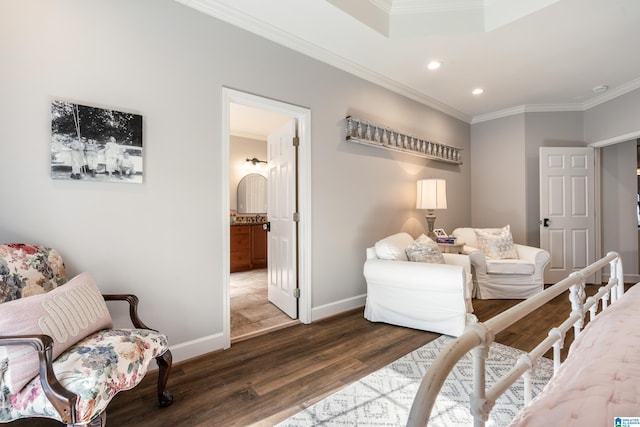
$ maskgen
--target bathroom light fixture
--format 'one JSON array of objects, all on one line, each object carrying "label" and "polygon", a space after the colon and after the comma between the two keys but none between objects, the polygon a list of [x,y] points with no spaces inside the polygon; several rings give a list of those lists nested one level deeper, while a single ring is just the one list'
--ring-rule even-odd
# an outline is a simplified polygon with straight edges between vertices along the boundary
[{"label": "bathroom light fixture", "polygon": [[253,158],[246,158],[246,161],[243,167],[243,169],[248,170],[252,169],[256,171],[258,171],[262,169],[262,163],[268,164],[267,163],[269,162],[261,160],[255,157]]},{"label": "bathroom light fixture", "polygon": [[483,93],[485,91],[481,88],[477,88],[472,91],[473,96],[474,95],[479,95]]},{"label": "bathroom light fixture", "polygon": [[249,162],[253,164],[253,166],[255,166],[260,163],[267,163],[267,161],[260,160],[254,157],[255,158],[246,158],[246,162]]}]

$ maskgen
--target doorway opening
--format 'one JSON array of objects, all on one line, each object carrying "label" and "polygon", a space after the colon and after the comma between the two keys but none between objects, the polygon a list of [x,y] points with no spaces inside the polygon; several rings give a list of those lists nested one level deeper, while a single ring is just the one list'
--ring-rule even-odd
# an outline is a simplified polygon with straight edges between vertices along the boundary
[{"label": "doorway opening", "polygon": [[[229,171],[230,183],[230,314],[230,331],[232,343],[298,323],[297,314],[291,317],[270,299],[268,290],[269,286],[270,250],[268,230],[273,212],[268,212],[271,205],[269,190],[275,188],[276,192],[287,191],[269,183],[272,160],[268,148],[271,135],[294,118],[288,115],[231,102],[230,107]],[[275,252],[271,257],[279,255]]]},{"label": "doorway opening", "polygon": [[[294,324],[311,322],[310,269],[310,110],[230,89],[223,88],[223,194],[224,206],[222,239],[224,247],[223,266],[223,333],[227,348],[234,342]],[[299,139],[295,175],[278,174],[277,167],[279,161],[274,154],[279,143],[273,141],[281,137],[280,130],[293,122]],[[296,273],[295,280],[284,280],[286,286],[295,287],[297,312],[292,315],[290,311],[282,309],[279,299],[272,296],[274,286],[293,263]],[[268,193],[287,191],[290,195],[292,187],[299,196],[298,202],[290,213],[276,215],[278,209],[262,193],[264,186],[268,186]],[[281,229],[282,217],[294,232],[293,238],[285,233],[290,244],[291,262],[283,264]],[[261,184],[262,180],[280,184]],[[275,230],[267,231],[270,226],[275,226]],[[295,224],[294,218],[300,218]],[[282,197],[271,197],[275,200]]]}]

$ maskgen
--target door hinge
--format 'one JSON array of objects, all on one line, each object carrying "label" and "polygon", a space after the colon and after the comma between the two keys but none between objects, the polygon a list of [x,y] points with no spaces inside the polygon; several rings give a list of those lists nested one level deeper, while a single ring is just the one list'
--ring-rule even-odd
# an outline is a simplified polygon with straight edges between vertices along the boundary
[{"label": "door hinge", "polygon": [[295,222],[299,222],[300,220],[300,213],[298,212],[294,212],[293,215],[293,221]]},{"label": "door hinge", "polygon": [[294,147],[298,147],[300,141],[298,136],[294,136],[292,142]]},{"label": "door hinge", "polygon": [[296,298],[300,298],[300,288],[295,288],[293,291],[293,296]]}]

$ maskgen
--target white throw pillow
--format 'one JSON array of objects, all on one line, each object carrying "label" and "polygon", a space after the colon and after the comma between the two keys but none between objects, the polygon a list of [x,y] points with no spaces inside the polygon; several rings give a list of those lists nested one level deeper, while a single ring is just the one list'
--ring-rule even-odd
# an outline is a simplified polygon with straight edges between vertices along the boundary
[{"label": "white throw pillow", "polygon": [[476,236],[478,248],[488,257],[496,259],[518,259],[517,251],[514,245],[512,235],[510,231],[510,224],[502,228],[490,230],[488,229],[474,229]]},{"label": "white throw pillow", "polygon": [[388,237],[376,242],[375,247],[376,255],[378,259],[404,261],[408,261],[405,251],[408,246],[413,242],[413,238],[407,233],[401,232]]},{"label": "white throw pillow", "polygon": [[444,258],[437,243],[427,236],[422,233],[418,238],[407,247],[406,252],[409,261],[420,262],[444,264]]}]

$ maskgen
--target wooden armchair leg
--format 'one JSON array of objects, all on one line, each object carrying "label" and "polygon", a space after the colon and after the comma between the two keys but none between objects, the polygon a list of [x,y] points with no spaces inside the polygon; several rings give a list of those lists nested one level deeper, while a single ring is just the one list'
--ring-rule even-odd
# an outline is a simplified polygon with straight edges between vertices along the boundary
[{"label": "wooden armchair leg", "polygon": [[[100,415],[100,416],[96,418],[87,424],[85,424],[81,427],[104,427],[106,426],[106,410],[104,410]],[[71,424],[67,426],[70,427],[80,427],[82,426],[78,424]]]},{"label": "wooden armchair leg", "polygon": [[168,350],[160,356],[155,358],[159,368],[158,379],[158,403],[160,407],[168,407],[173,401],[173,397],[172,393],[166,390],[169,375],[172,364],[172,353]]}]

